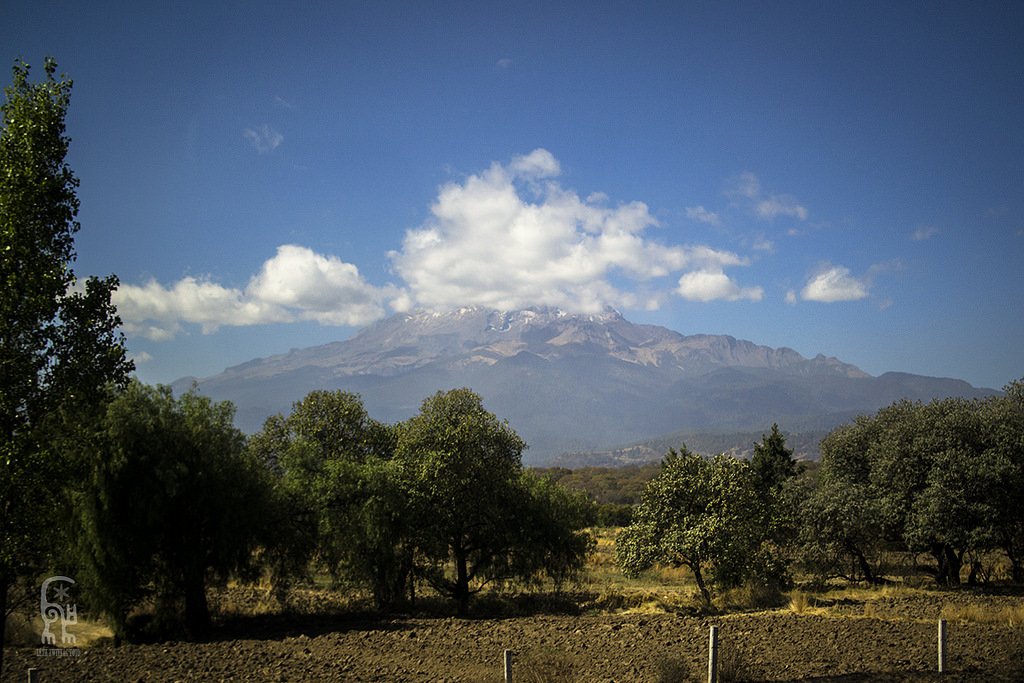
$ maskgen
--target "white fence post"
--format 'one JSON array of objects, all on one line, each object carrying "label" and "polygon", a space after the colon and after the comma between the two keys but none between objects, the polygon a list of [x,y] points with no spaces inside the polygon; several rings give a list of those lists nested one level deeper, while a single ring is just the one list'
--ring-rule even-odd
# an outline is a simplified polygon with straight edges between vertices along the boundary
[{"label": "white fence post", "polygon": [[506,683],[512,683],[513,678],[512,675],[512,666],[513,654],[512,650],[505,649],[504,652],[504,679]]},{"label": "white fence post", "polygon": [[938,671],[941,673],[945,671],[946,655],[946,621],[941,619],[938,622]]},{"label": "white fence post", "polygon": [[717,683],[717,678],[718,642],[717,636],[718,626],[711,626],[709,636],[708,672],[708,683]]}]

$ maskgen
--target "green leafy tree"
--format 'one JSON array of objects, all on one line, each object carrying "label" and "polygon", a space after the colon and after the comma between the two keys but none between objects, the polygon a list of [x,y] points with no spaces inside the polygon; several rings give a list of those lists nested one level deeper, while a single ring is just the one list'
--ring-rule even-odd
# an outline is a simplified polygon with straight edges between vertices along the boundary
[{"label": "green leafy tree", "polygon": [[370,418],[357,395],[341,391],[314,391],[295,404],[289,417],[276,416],[266,421],[263,432],[251,439],[250,450],[279,473],[278,486],[284,492],[290,512],[286,527],[291,529],[292,550],[281,558],[294,573],[311,558],[330,571],[336,582],[346,582],[370,587],[378,607],[389,607],[404,600],[412,564],[410,492],[403,467],[394,457],[394,429]]},{"label": "green leafy tree", "polygon": [[684,445],[679,452],[672,448],[662,461],[661,473],[644,490],[641,503],[634,510],[632,522],[616,539],[617,558],[625,575],[633,577],[657,564],[686,567],[690,569],[705,602],[710,603],[713,589],[717,587],[733,587],[752,579],[773,580],[778,578],[778,569],[766,552],[765,542],[770,538],[770,514],[764,498],[754,485],[753,473],[749,464],[724,455],[706,459],[689,451]]},{"label": "green leafy tree", "polygon": [[435,394],[424,401],[418,414],[400,426],[397,453],[411,477],[418,550],[418,571],[436,590],[456,600],[459,612],[466,613],[471,595],[490,582],[512,579],[528,580],[538,572],[568,573],[580,563],[587,546],[583,532],[575,528],[581,517],[570,511],[580,500],[565,497],[546,484],[523,480],[521,454],[526,445],[510,427],[483,408],[481,397],[465,388]]},{"label": "green leafy tree", "polygon": [[69,477],[66,458],[55,445],[92,415],[107,383],[124,383],[133,366],[125,357],[123,340],[116,330],[120,324],[109,297],[118,284],[115,276],[78,283],[72,270],[78,201],[75,192],[78,182],[65,160],[70,140],[65,135],[65,119],[72,83],[65,77],[55,79],[56,63],[46,60],[44,82],[30,83],[28,65],[16,62],[2,108],[3,130],[0,139],[0,429],[4,435],[0,448],[0,594],[6,615],[8,589],[19,575],[46,562],[54,549],[46,539],[56,538],[48,529],[48,513],[59,506],[60,482]]},{"label": "green leafy tree", "polygon": [[902,401],[880,411],[874,419],[879,429],[868,451],[871,466],[871,487],[875,493],[878,510],[886,537],[901,542],[909,551],[930,553],[937,564],[926,568],[940,585],[958,584],[965,553],[992,548],[990,531],[983,528],[994,523],[994,511],[980,485],[985,475],[982,465],[989,438],[980,422],[979,404],[956,397],[927,403]]},{"label": "green leafy tree", "polygon": [[191,390],[176,400],[168,386],[151,387],[134,381],[109,404],[93,443],[88,485],[77,495],[80,558],[87,575],[86,585],[94,604],[111,617],[118,636],[126,635],[128,613],[147,597],[156,600],[159,630],[182,624],[188,636],[201,636],[211,623],[205,589],[212,578],[224,579],[231,573],[247,575],[256,549],[273,541],[265,537],[264,512],[273,507],[271,483],[265,466],[244,452],[244,435],[233,426],[234,407],[228,402],[215,403]]},{"label": "green leafy tree", "polygon": [[546,578],[550,579],[558,586],[575,579],[582,573],[587,558],[595,547],[595,539],[583,530],[589,526],[594,513],[592,504],[584,493],[570,491],[550,477],[537,475],[530,470],[522,470],[518,484],[522,500],[513,511],[519,527],[519,537],[511,551],[509,561],[512,576],[524,584],[537,586]]},{"label": "green leafy tree", "polygon": [[799,529],[799,554],[809,571],[824,580],[834,577],[843,578],[851,582],[865,581],[869,583],[877,583],[877,558],[882,545],[882,537],[874,509],[874,502],[866,492],[867,484],[855,482],[840,486],[831,481],[813,489],[804,490],[795,504],[801,521]]},{"label": "green leafy tree", "polygon": [[1021,526],[1020,486],[1022,482],[1021,412],[1011,384],[1006,397],[975,402],[953,397],[928,403],[899,401],[871,416],[863,416],[833,431],[821,443],[822,461],[820,489],[807,506],[805,537],[814,536],[816,546],[838,548],[854,559],[865,579],[877,580],[867,559],[873,549],[888,546],[932,555],[936,565],[925,567],[940,585],[959,584],[965,557],[1003,548],[1016,568]]},{"label": "green leafy tree", "polygon": [[759,486],[766,490],[779,490],[785,481],[800,474],[802,467],[793,458],[794,450],[786,447],[786,440],[780,431],[777,423],[774,423],[768,435],[762,435],[762,441],[754,444],[754,453],[751,459],[751,463],[755,480]]},{"label": "green leafy tree", "polygon": [[853,581],[864,580],[872,584],[878,579],[875,559],[886,538],[876,490],[871,484],[872,463],[870,459],[872,444],[879,438],[880,426],[872,417],[860,415],[850,423],[836,428],[820,442],[821,463],[817,489],[807,495],[800,506],[802,557],[821,578],[836,576]]},{"label": "green leafy tree", "polygon": [[1024,497],[1020,493],[1024,488],[1024,379],[1011,382],[1003,388],[1004,396],[986,400],[981,411],[985,431],[991,436],[991,445],[987,456],[995,461],[993,468],[1002,474],[986,493],[990,501],[1000,512],[996,525],[999,546],[1006,554],[1011,563],[1013,580],[1018,583],[1024,581]]}]

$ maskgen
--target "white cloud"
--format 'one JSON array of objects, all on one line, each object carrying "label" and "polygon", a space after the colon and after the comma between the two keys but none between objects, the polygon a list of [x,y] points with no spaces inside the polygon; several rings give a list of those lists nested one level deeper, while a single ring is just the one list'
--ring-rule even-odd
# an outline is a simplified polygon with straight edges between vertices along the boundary
[{"label": "white cloud", "polygon": [[801,299],[827,303],[858,300],[868,297],[868,283],[864,280],[854,277],[848,268],[841,266],[833,266],[826,263],[810,274],[806,285],[801,292]]},{"label": "white cloud", "polygon": [[257,129],[248,128],[242,133],[252,144],[258,153],[262,154],[276,149],[283,141],[284,136],[266,124]]},{"label": "white cloud", "polygon": [[[673,294],[694,301],[761,300],[761,287],[740,287],[724,271],[731,267],[749,266],[749,259],[704,245],[667,245],[648,238],[645,231],[659,224],[643,202],[611,204],[607,196],[597,191],[585,199],[559,185],[560,163],[549,151],[539,149],[440,188],[428,221],[406,233],[400,249],[387,253],[393,269],[405,285],[377,287],[368,283],[355,265],[298,245],[282,245],[242,287],[225,286],[205,277],[187,277],[166,286],[153,279],[142,285],[122,284],[113,296],[127,335],[166,341],[195,324],[206,334],[225,327],[313,320],[325,325],[362,326],[386,315],[386,306],[399,312],[417,308],[443,309],[471,305],[508,309],[544,304],[575,312],[596,312],[608,307],[654,310]],[[678,278],[674,289],[670,281],[656,282],[670,276]]]},{"label": "white cloud", "polygon": [[676,292],[686,300],[705,302],[721,299],[731,301],[746,299],[753,301],[760,301],[763,297],[763,289],[759,287],[742,288],[720,270],[703,269],[685,273],[679,280]]},{"label": "white cloud", "polygon": [[708,211],[702,206],[695,207],[686,207],[686,217],[695,221],[708,223],[714,225],[720,225],[720,219],[717,213]]},{"label": "white cloud", "polygon": [[[650,307],[660,298],[657,292],[641,295],[612,281],[646,281],[688,269],[718,271],[728,266],[747,265],[747,261],[733,253],[702,246],[669,246],[644,238],[645,230],[658,224],[643,202],[607,207],[607,197],[598,192],[584,200],[552,179],[560,173],[559,163],[548,151],[541,149],[514,159],[506,166],[494,163],[487,171],[441,187],[429,221],[407,232],[400,250],[389,252],[394,268],[409,287],[393,306],[437,308],[474,305],[507,309],[533,305],[550,305],[573,311],[594,312],[608,305],[625,308]],[[519,190],[523,184],[539,198],[535,203],[523,198]],[[749,298],[752,293],[740,289],[741,295]]]},{"label": "white cloud", "polygon": [[755,212],[758,218],[767,220],[771,220],[780,215],[796,217],[802,220],[806,220],[808,215],[808,210],[803,206],[797,204],[795,199],[786,195],[777,196],[773,195],[767,199],[761,200],[756,203]]},{"label": "white cloud", "polygon": [[732,187],[726,194],[733,194],[753,199],[757,198],[760,194],[761,189],[760,182],[755,174],[748,172],[744,172],[737,177]]},{"label": "white cloud", "polygon": [[754,173],[744,172],[734,179],[725,194],[732,196],[743,198],[742,204],[749,204],[755,216],[761,220],[772,220],[778,216],[791,216],[803,221],[807,219],[809,214],[808,209],[802,205],[793,197],[789,195],[762,194],[760,181]]},{"label": "white cloud", "polygon": [[380,289],[367,284],[355,265],[343,262],[337,256],[323,256],[307,248],[294,245],[279,246],[275,257],[265,262],[259,274],[252,278],[245,291],[248,298],[294,311],[298,318],[332,325],[357,326],[381,317],[384,313],[381,301],[391,288]]},{"label": "white cloud", "polygon": [[911,239],[915,241],[922,241],[927,240],[939,233],[939,229],[933,226],[921,225],[911,234]]},{"label": "white cloud", "polygon": [[512,59],[508,58],[502,58],[497,61],[495,65],[495,69],[501,70],[508,69],[513,63]]},{"label": "white cloud", "polygon": [[184,330],[183,324],[198,324],[204,334],[213,333],[223,326],[238,326],[312,320],[328,325],[360,326],[384,316],[383,300],[396,292],[392,287],[378,288],[367,284],[354,265],[342,262],[337,257],[320,255],[306,248],[293,245],[282,245],[274,258],[266,261],[244,290],[223,286],[204,278],[187,277],[168,287],[152,280],[141,286],[121,284],[113,296],[127,336],[140,336],[159,341],[168,340]]},{"label": "white cloud", "polygon": [[509,167],[510,171],[517,176],[525,179],[532,180],[558,176],[561,172],[560,164],[551,153],[543,149],[538,149],[525,156],[521,155],[514,157]]}]

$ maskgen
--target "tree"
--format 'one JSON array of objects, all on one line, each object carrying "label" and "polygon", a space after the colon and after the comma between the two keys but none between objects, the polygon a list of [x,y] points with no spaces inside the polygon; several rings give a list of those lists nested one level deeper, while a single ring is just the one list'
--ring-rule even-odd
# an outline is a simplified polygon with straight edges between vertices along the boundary
[{"label": "tree", "polygon": [[577,527],[579,516],[561,513],[575,504],[571,499],[555,492],[549,485],[523,480],[521,454],[526,445],[510,427],[483,408],[481,397],[466,388],[436,393],[424,401],[418,414],[400,426],[396,452],[411,477],[414,512],[417,523],[418,572],[438,591],[454,599],[461,614],[467,612],[470,596],[488,582],[517,578],[527,580],[538,571],[558,573],[578,567],[588,545],[583,534]]},{"label": "tree", "polygon": [[1024,498],[1019,494],[1024,488],[1024,379],[1009,382],[1003,389],[1005,395],[986,400],[981,410],[986,432],[991,435],[991,445],[987,456],[995,459],[1004,475],[986,492],[990,501],[1000,512],[997,524],[998,546],[1003,549],[1011,563],[1013,580],[1018,583],[1024,581]]},{"label": "tree", "polygon": [[184,606],[184,626],[187,636],[201,636],[210,624],[206,593],[208,578],[247,572],[256,547],[273,542],[264,536],[264,512],[274,506],[267,468],[244,452],[245,436],[233,426],[234,407],[228,402],[215,403],[191,390],[176,400],[168,386],[149,387],[135,381],[114,398],[107,409],[92,447],[88,485],[77,494],[80,560],[86,570],[91,600],[112,619],[118,637],[126,634],[128,613],[146,597],[155,597],[160,623],[157,628],[172,626],[179,620],[179,604]]},{"label": "tree", "polygon": [[279,483],[289,501],[291,537],[305,540],[293,551],[291,566],[296,568],[313,557],[331,573],[336,582],[346,581],[370,587],[378,607],[389,607],[403,600],[412,564],[410,493],[403,468],[394,458],[394,429],[370,418],[357,395],[341,391],[314,391],[295,404],[288,418],[277,416],[267,420],[263,432],[253,438],[249,448],[280,474]]},{"label": "tree", "polygon": [[60,506],[55,483],[66,478],[68,462],[54,444],[92,415],[109,383],[123,385],[133,367],[125,356],[123,339],[117,330],[120,323],[109,297],[118,284],[115,276],[78,283],[73,272],[75,221],[79,205],[75,192],[78,182],[65,160],[70,141],[65,135],[65,120],[72,84],[66,77],[55,80],[56,64],[47,58],[43,83],[29,83],[29,65],[15,63],[12,86],[6,88],[2,107],[3,131],[0,137],[0,428],[4,435],[0,448],[0,594],[6,615],[8,588],[28,567],[41,565],[54,548],[46,540],[54,537],[44,531],[48,514]]},{"label": "tree", "polygon": [[529,470],[522,470],[518,484],[522,502],[510,512],[515,514],[519,529],[519,537],[510,553],[510,574],[524,583],[538,585],[544,577],[552,579],[557,586],[578,577],[583,570],[586,559],[594,549],[596,542],[591,535],[582,531],[589,526],[593,513],[593,506],[583,492],[572,492],[557,483],[552,477],[540,476]]},{"label": "tree", "polygon": [[904,400],[882,409],[874,416],[858,416],[852,423],[835,429],[822,442],[821,488],[805,511],[810,526],[804,530],[819,548],[830,544],[853,557],[866,580],[877,580],[866,558],[872,550],[886,544],[916,553],[930,553],[936,565],[925,568],[940,585],[959,584],[964,560],[972,554],[1003,548],[1016,567],[1022,518],[1019,492],[1022,481],[1022,423],[1011,385],[1005,398],[976,401],[952,398],[923,403]]},{"label": "tree", "polygon": [[753,473],[749,464],[724,455],[706,459],[689,451],[684,445],[679,452],[672,448],[662,461],[661,472],[644,490],[641,503],[634,511],[632,523],[616,538],[616,556],[624,573],[632,577],[657,564],[688,567],[692,573],[705,602],[710,603],[712,589],[717,586],[732,587],[751,579],[773,580],[763,545],[770,536],[770,515],[763,497],[753,484]]},{"label": "tree", "polygon": [[870,417],[859,415],[851,423],[837,427],[820,442],[821,463],[818,488],[807,496],[801,506],[801,538],[804,556],[820,574],[826,577],[835,575],[854,581],[862,579],[873,584],[878,579],[872,561],[885,538],[877,491],[871,485],[871,449],[880,432],[880,425]]},{"label": "tree", "polygon": [[755,480],[762,489],[778,491],[786,480],[798,475],[802,471],[802,467],[793,458],[794,449],[786,448],[786,438],[781,434],[777,423],[773,423],[770,435],[762,435],[762,442],[754,444],[754,452],[751,462]]}]

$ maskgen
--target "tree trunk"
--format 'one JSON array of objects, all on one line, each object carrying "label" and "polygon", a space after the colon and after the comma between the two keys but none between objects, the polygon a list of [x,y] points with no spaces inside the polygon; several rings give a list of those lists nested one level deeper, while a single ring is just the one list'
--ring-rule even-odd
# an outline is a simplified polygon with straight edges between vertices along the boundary
[{"label": "tree trunk", "polygon": [[862,573],[866,582],[873,585],[876,581],[870,565],[863,553],[856,546],[848,545],[847,548],[856,561],[858,566]]},{"label": "tree trunk", "polygon": [[7,575],[0,575],[0,609],[0,638],[0,676],[3,672],[4,654],[4,640],[6,633],[6,626],[7,606],[8,590],[10,583]]},{"label": "tree trunk", "polygon": [[469,584],[466,554],[459,548],[455,553],[455,559],[457,575],[454,593],[454,597],[457,602],[457,611],[460,616],[466,615],[468,611],[469,593]]},{"label": "tree trunk", "polygon": [[711,605],[711,600],[710,593],[704,581],[699,563],[695,563],[694,565],[688,565],[692,572],[701,594],[703,600],[706,605]]},{"label": "tree trunk", "polygon": [[1017,556],[1017,550],[1010,533],[1003,531],[1004,540],[1003,545],[1003,549],[1007,556],[1011,564],[1012,580],[1016,583],[1024,582],[1024,567]]},{"label": "tree trunk", "polygon": [[194,639],[204,637],[209,631],[211,623],[205,590],[204,571],[200,570],[187,570],[185,578],[184,594],[185,600],[185,623],[189,636]]},{"label": "tree trunk", "polygon": [[938,565],[935,577],[937,584],[943,586],[955,586],[960,584],[960,571],[962,567],[962,555],[958,555],[952,547],[944,543],[936,543],[931,546],[930,552],[936,560]]}]

